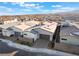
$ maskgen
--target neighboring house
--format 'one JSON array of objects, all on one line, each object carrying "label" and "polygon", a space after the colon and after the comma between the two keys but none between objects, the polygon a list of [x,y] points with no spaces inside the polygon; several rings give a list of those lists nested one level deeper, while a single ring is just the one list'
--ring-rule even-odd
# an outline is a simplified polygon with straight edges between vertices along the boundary
[{"label": "neighboring house", "polygon": [[69,37],[62,37],[60,41],[60,43],[63,43],[71,45],[75,45],[79,46],[79,37],[71,36],[67,36]]},{"label": "neighboring house", "polygon": [[33,41],[36,41],[38,39],[45,39],[49,41],[55,41],[52,39],[54,39],[59,36],[56,35],[60,35],[58,33],[60,32],[57,32],[57,29],[58,23],[54,22],[47,22],[42,25],[40,25],[40,22],[36,21],[25,21],[27,22],[16,23],[18,24],[14,23],[11,23],[2,25],[1,27],[3,28],[2,33],[4,36],[9,36],[13,35],[17,37],[21,37],[33,39]]},{"label": "neighboring house", "polygon": [[23,23],[21,23],[17,25],[12,27],[12,28],[14,31],[15,32],[19,32],[21,36],[22,34],[22,32],[27,29],[31,27],[32,26],[26,25],[26,24],[22,22]]},{"label": "neighboring house", "polygon": [[24,31],[26,32],[23,32],[23,37],[33,39],[35,42],[38,38],[38,37],[37,33],[33,33],[28,31]]},{"label": "neighboring house", "polygon": [[[72,45],[78,45],[79,47],[79,24],[74,22],[72,24],[74,28],[71,28],[70,28],[66,30],[70,33],[66,33],[66,32],[62,34],[61,33],[61,38],[60,42],[63,43],[64,43]],[[75,26],[76,27],[74,27],[74,26]],[[62,32],[62,31],[61,30],[61,32]]]},{"label": "neighboring house", "polygon": [[68,20],[63,20],[65,21],[61,21],[61,26],[63,27],[67,27],[72,25],[70,23],[72,22]]},{"label": "neighboring house", "polygon": [[6,24],[18,22],[19,21],[15,18],[14,20],[10,20],[4,21],[4,24]]},{"label": "neighboring house", "polygon": [[0,25],[0,28],[2,28],[2,35],[7,36],[11,36],[13,34],[13,30],[10,28],[19,24],[19,22],[14,22],[16,23],[11,23]]},{"label": "neighboring house", "polygon": [[2,32],[3,36],[6,36],[11,37],[9,36],[14,35],[14,33],[13,29],[9,28],[5,29],[3,29]]},{"label": "neighboring house", "polygon": [[38,21],[27,21],[24,23],[30,26],[36,26],[40,24],[40,22]]},{"label": "neighboring house", "polygon": [[36,29],[35,29],[39,34],[39,38],[42,39],[46,39],[50,41],[54,40],[53,39],[53,36],[56,30],[58,24],[55,22],[51,22],[53,23],[48,23],[44,25],[43,25],[40,27]]},{"label": "neighboring house", "polygon": [[24,23],[22,23],[16,26],[13,26],[12,28],[16,34],[15,35],[15,36],[19,36],[20,37],[21,36],[25,38],[35,39],[34,40],[34,42],[37,38],[37,33],[34,33],[30,31],[27,30],[33,27],[31,26],[30,26]]},{"label": "neighboring house", "polygon": [[72,25],[79,29],[79,22],[73,22]]}]

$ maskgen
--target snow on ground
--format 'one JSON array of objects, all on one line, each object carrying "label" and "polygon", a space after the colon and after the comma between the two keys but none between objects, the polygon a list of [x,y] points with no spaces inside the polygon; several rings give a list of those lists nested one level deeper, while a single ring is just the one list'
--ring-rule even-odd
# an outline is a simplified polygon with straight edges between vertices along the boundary
[{"label": "snow on ground", "polygon": [[76,56],[73,54],[67,53],[54,50],[52,50],[44,48],[36,48],[30,47],[26,45],[22,45],[17,43],[15,43],[9,40],[1,39],[0,38],[1,41],[7,43],[7,45],[11,46],[12,47],[20,49],[25,51],[34,52],[46,53],[47,54],[60,56]]}]

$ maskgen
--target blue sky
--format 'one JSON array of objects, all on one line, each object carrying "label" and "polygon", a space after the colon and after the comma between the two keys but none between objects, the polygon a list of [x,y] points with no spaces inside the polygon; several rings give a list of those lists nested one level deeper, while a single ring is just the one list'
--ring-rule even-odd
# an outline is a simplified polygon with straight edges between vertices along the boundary
[{"label": "blue sky", "polygon": [[42,14],[53,13],[62,12],[66,12],[75,10],[79,10],[79,2],[0,2],[0,15],[16,15],[29,14]]}]

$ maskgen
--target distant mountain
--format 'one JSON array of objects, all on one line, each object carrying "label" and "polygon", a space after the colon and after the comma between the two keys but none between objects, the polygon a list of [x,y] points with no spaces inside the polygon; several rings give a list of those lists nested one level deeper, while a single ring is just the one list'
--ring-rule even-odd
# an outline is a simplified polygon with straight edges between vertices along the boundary
[{"label": "distant mountain", "polygon": [[67,20],[71,20],[78,21],[79,23],[79,10],[73,10],[75,11],[66,12],[56,13],[62,17],[62,19]]},{"label": "distant mountain", "polygon": [[74,14],[73,15],[77,14],[78,15],[79,14],[79,10],[75,10],[73,11],[62,12],[56,13],[54,14],[64,15],[68,14],[66,15],[70,14]]}]

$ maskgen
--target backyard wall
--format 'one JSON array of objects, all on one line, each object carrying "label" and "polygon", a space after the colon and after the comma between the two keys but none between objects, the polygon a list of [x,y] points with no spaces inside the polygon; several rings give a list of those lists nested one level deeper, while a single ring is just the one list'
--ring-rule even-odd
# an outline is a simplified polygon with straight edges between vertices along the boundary
[{"label": "backyard wall", "polygon": [[16,41],[18,39],[22,41],[29,42],[29,43],[33,43],[33,39],[26,38],[20,37],[18,38],[14,36],[10,37],[4,36],[0,36],[0,38],[9,40],[14,41]]},{"label": "backyard wall", "polygon": [[79,56],[79,46],[72,45],[61,43],[55,43],[55,45],[54,49],[57,50],[58,50],[71,53],[78,54]]}]

